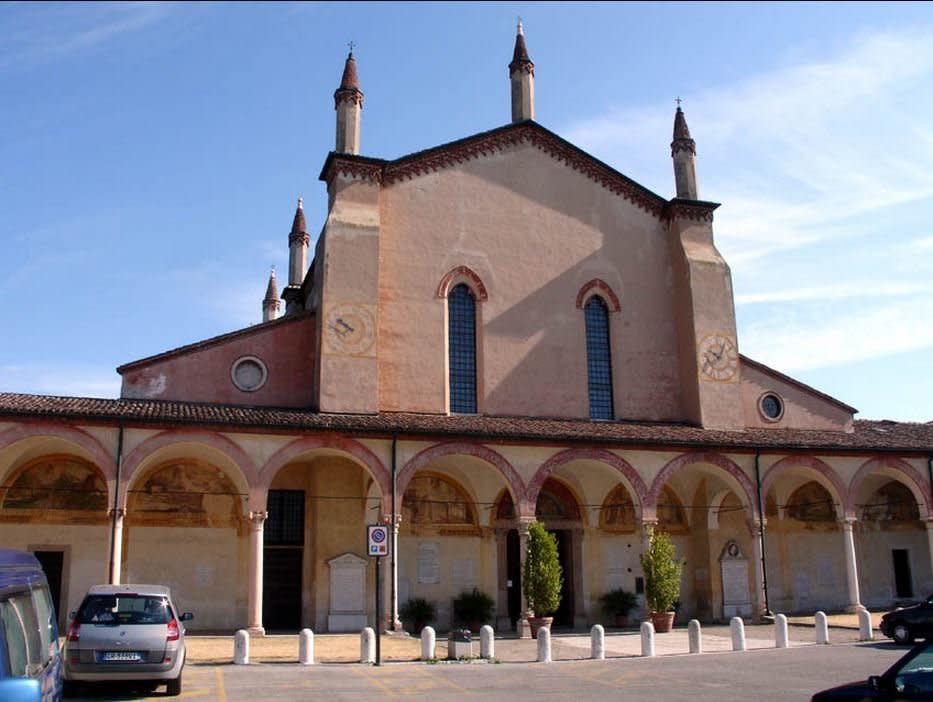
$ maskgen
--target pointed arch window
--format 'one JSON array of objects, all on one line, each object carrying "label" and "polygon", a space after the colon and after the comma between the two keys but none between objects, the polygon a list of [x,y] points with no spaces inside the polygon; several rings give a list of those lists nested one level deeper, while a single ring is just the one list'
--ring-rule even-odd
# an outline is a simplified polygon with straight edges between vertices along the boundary
[{"label": "pointed arch window", "polygon": [[612,371],[611,364],[611,350],[609,332],[609,311],[605,302],[599,295],[593,295],[584,306],[585,318],[590,419],[614,419]]},{"label": "pointed arch window", "polygon": [[472,414],[477,412],[476,353],[476,306],[473,291],[464,283],[455,286],[448,295],[448,328],[449,406],[451,412]]}]

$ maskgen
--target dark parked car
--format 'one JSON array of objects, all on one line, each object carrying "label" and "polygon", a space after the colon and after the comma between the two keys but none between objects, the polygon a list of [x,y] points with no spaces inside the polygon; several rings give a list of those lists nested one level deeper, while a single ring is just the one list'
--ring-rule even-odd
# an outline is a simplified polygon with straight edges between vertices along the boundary
[{"label": "dark parked car", "polygon": [[915,638],[925,638],[933,633],[933,595],[930,595],[924,602],[890,612],[884,615],[881,621],[880,627],[883,634],[900,644],[912,643]]},{"label": "dark parked car", "polygon": [[918,644],[880,676],[870,676],[867,680],[851,683],[819,692],[811,697],[811,702],[838,702],[862,700],[902,700],[933,701],[933,640]]}]

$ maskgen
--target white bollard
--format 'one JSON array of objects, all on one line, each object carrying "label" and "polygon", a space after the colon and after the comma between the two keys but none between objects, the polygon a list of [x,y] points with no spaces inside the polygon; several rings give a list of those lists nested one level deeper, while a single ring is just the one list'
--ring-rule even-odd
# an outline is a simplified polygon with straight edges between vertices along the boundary
[{"label": "white bollard", "polygon": [[775,632],[776,648],[789,648],[788,625],[787,617],[783,614],[777,614],[775,618]]},{"label": "white bollard", "polygon": [[693,654],[698,654],[702,652],[701,626],[699,620],[693,619],[688,624],[689,652]]},{"label": "white bollard", "polygon": [[730,626],[732,641],[732,645],[733,651],[746,651],[746,641],[743,620],[739,617],[733,617],[730,621]]},{"label": "white bollard", "polygon": [[372,628],[366,627],[361,631],[360,640],[360,663],[375,663],[375,633]]},{"label": "white bollard", "polygon": [[247,630],[240,629],[235,633],[234,644],[234,663],[240,665],[249,664],[249,634]]},{"label": "white bollard", "polygon": [[299,663],[305,665],[311,665],[315,663],[314,656],[314,635],[311,629],[305,628],[300,631],[299,636]]},{"label": "white bollard", "polygon": [[866,607],[859,606],[858,610],[859,632],[859,641],[870,641],[874,639],[872,627],[871,615]]},{"label": "white bollard", "polygon": [[537,638],[537,648],[538,652],[537,657],[538,662],[549,663],[551,662],[551,640],[549,627],[542,627],[538,629]]},{"label": "white bollard", "polygon": [[429,626],[424,626],[421,632],[421,660],[424,661],[434,660],[436,657],[435,648],[436,650],[436,634],[434,629]]},{"label": "white bollard", "polygon": [[641,641],[641,655],[644,657],[651,657],[655,656],[655,640],[654,642],[655,632],[652,622],[643,622],[640,627]]},{"label": "white bollard", "polygon": [[605,659],[605,633],[602,625],[596,624],[591,629],[591,658],[594,659],[601,660]]},{"label": "white bollard", "polygon": [[826,614],[819,610],[815,615],[816,643],[821,645],[828,644],[829,642],[828,622]]},{"label": "white bollard", "polygon": [[489,625],[483,625],[480,630],[480,657],[484,659],[491,659],[495,657],[494,634],[493,628]]}]

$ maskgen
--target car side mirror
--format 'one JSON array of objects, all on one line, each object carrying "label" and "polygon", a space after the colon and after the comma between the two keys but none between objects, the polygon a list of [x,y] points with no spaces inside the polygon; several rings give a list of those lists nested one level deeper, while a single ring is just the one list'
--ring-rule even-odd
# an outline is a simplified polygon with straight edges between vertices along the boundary
[{"label": "car side mirror", "polygon": [[882,677],[877,675],[873,675],[868,677],[868,682],[872,689],[876,691],[882,691]]},{"label": "car side mirror", "polygon": [[194,619],[194,614],[190,612],[186,612],[180,615],[180,621],[189,621]]}]

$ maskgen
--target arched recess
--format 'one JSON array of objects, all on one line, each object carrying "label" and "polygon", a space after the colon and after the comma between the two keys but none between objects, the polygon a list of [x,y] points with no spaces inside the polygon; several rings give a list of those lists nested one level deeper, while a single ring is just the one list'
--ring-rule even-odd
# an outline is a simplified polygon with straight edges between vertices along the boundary
[{"label": "arched recess", "polygon": [[[112,481],[116,473],[115,457],[103,447],[99,440],[82,430],[66,426],[38,424],[16,425],[0,432],[0,467],[6,462],[10,470],[14,470],[20,465],[41,455],[54,454],[75,454],[93,463],[102,473],[106,481]],[[5,454],[11,455],[9,461],[3,459]],[[0,479],[5,479],[1,473]]]},{"label": "arched recess", "polygon": [[53,454],[34,459],[16,469],[2,484],[0,491],[0,518],[33,523],[101,524],[107,522],[108,502],[108,490],[105,477],[98,467],[84,459],[70,454]]},{"label": "arched recess", "polygon": [[560,452],[551,457],[540,466],[526,488],[525,502],[530,505],[536,504],[539,492],[546,479],[560,468],[574,461],[595,461],[609,466],[615,470],[636,502],[636,518],[641,519],[643,508],[648,496],[648,488],[636,470],[624,459],[608,451],[597,449],[585,449],[568,449]]},{"label": "arched recess", "polygon": [[422,534],[443,531],[446,535],[461,534],[479,534],[479,517],[475,500],[461,484],[448,475],[432,471],[421,471],[409,480],[403,495],[401,513],[402,517],[401,530],[410,534]]},{"label": "arched recess", "polygon": [[755,516],[756,490],[753,483],[739,466],[726,457],[714,452],[691,452],[673,459],[661,470],[652,483],[646,499],[646,514],[650,509],[653,514],[657,507],[663,486],[676,474],[687,467],[698,465],[709,466],[719,470],[715,470],[715,474],[723,478],[724,482],[732,488],[741,499],[749,520],[757,521]]},{"label": "arched recess", "polygon": [[[913,466],[901,459],[894,457],[874,457],[861,465],[850,483],[850,493],[853,497],[862,489],[864,482],[873,475],[882,474],[905,485],[911,491],[920,509],[920,515],[922,519],[933,519],[933,514],[928,497],[929,484]],[[856,516],[854,503],[852,508],[852,516]]]},{"label": "arched recess", "polygon": [[362,444],[354,440],[336,436],[308,436],[291,442],[278,450],[266,462],[259,471],[260,477],[258,484],[265,493],[281,468],[305,455],[341,455],[359,465],[366,471],[378,487],[381,494],[381,508],[383,516],[392,514],[391,495],[391,478],[384,464],[372,451]]},{"label": "arched recess", "polygon": [[772,487],[783,477],[787,477],[795,474],[813,479],[829,492],[839,506],[842,513],[837,516],[841,518],[854,516],[850,498],[850,492],[836,471],[824,462],[814,456],[787,456],[771,466],[763,477],[761,489],[763,495],[768,495]]},{"label": "arched recess", "polygon": [[441,458],[454,455],[462,455],[476,458],[496,468],[504,480],[513,500],[519,507],[519,513],[529,515],[533,512],[524,501],[525,485],[515,469],[501,454],[484,446],[462,442],[452,442],[433,445],[423,450],[411,458],[397,475],[396,483],[398,495],[403,494],[413,476],[419,471]]},{"label": "arched recess", "polygon": [[640,529],[639,513],[631,496],[631,492],[624,483],[618,483],[607,495],[600,507],[599,524],[600,529],[607,532],[634,533]]},{"label": "arched recess", "polygon": [[141,477],[154,464],[177,458],[199,458],[223,470],[247,503],[250,510],[255,509],[248,497],[260,481],[254,462],[236,443],[218,433],[181,430],[163,432],[147,439],[129,453],[123,463],[120,504],[126,506],[128,491],[138,489]]},{"label": "arched recess", "polygon": [[451,290],[457,285],[462,283],[467,285],[471,289],[476,300],[480,302],[485,302],[488,298],[487,290],[481,279],[473,270],[466,266],[459,266],[448,272],[441,280],[438,285],[437,292],[437,298],[446,299]]},{"label": "arched recess", "polygon": [[605,302],[609,312],[618,312],[622,309],[617,296],[609,285],[602,280],[597,278],[590,281],[583,285],[578,294],[576,300],[576,308],[583,309],[586,303],[592,295],[597,295],[603,298]]}]

